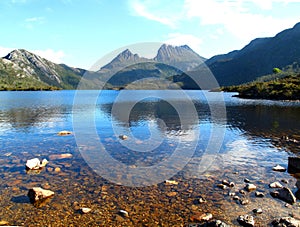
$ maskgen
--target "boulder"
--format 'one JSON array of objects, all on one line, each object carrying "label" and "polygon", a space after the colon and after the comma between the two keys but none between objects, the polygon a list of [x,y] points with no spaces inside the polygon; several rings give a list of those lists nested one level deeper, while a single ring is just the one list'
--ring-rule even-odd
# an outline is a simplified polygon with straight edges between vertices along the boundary
[{"label": "boulder", "polygon": [[269,193],[274,197],[282,200],[290,204],[292,204],[296,203],[296,198],[292,191],[288,188],[286,187],[284,187],[274,192]]},{"label": "boulder", "polygon": [[284,226],[293,227],[299,227],[300,225],[300,220],[290,217],[284,217],[273,221],[272,224],[275,227],[280,227]]},{"label": "boulder", "polygon": [[246,215],[242,215],[238,217],[237,220],[238,221],[240,225],[247,227],[254,227],[255,223],[253,216]]},{"label": "boulder", "polygon": [[288,160],[288,172],[293,174],[296,173],[300,173],[300,157],[289,157]]}]

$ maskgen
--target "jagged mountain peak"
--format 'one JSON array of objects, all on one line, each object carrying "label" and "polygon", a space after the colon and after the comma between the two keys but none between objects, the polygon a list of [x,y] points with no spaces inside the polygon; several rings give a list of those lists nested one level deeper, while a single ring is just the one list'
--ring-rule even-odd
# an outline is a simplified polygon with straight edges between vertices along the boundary
[{"label": "jagged mountain peak", "polygon": [[157,53],[157,56],[153,59],[156,61],[171,65],[176,67],[183,71],[185,71],[190,70],[203,63],[206,59],[200,56],[189,47],[188,45],[176,46],[171,45],[167,44],[163,44],[159,49]]}]

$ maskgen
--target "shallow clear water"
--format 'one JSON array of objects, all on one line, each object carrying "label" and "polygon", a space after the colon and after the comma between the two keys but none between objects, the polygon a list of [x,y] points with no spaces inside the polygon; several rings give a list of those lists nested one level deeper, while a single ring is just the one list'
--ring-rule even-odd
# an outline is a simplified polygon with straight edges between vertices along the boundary
[{"label": "shallow clear water", "polygon": [[[183,93],[175,91],[89,91],[19,92],[0,92],[0,157],[1,193],[0,204],[4,209],[1,213],[1,218],[12,225],[34,225],[33,219],[27,216],[38,214],[34,223],[41,226],[59,219],[63,227],[72,224],[76,226],[83,222],[93,225],[111,226],[115,223],[135,226],[143,222],[143,216],[149,226],[175,224],[184,225],[190,222],[189,218],[193,213],[202,211],[214,213],[217,217],[235,225],[235,216],[246,209],[234,203],[214,186],[223,178],[235,181],[239,187],[243,187],[243,177],[251,178],[263,191],[268,192],[268,183],[273,180],[288,179],[290,188],[294,187],[296,179],[287,173],[272,172],[272,167],[277,164],[287,167],[287,157],[297,155],[300,146],[275,146],[274,141],[286,135],[300,139],[300,102],[288,102],[240,99],[232,97],[233,93],[218,93],[203,91],[187,91]],[[35,209],[26,199],[27,191],[31,186],[46,186],[58,193],[44,208]],[[27,159],[36,157],[49,159],[52,154],[72,153],[72,159],[51,160],[47,168],[37,175],[28,175],[24,167]],[[299,213],[297,205],[287,211],[282,202],[267,197],[265,207],[269,203],[281,204],[277,211],[264,215],[268,219],[280,214]],[[198,184],[202,185],[200,192],[212,200],[210,206],[190,208],[197,196]],[[78,207],[74,203],[92,207],[95,212],[84,217],[76,211]],[[129,209],[135,216],[123,220],[115,213],[123,207]],[[170,178],[177,180],[183,184],[165,189],[163,181]],[[148,209],[154,209],[156,203],[165,210],[153,215]],[[162,197],[169,189],[178,193],[171,201],[168,196]],[[69,136],[58,136],[57,131],[68,130],[74,133]],[[119,139],[119,135],[128,135],[128,140]],[[258,221],[264,224],[270,222],[258,217]],[[108,186],[108,194],[104,193],[103,186]],[[48,219],[46,213],[53,215],[53,220]],[[143,210],[133,207],[139,203]],[[57,167],[61,170],[56,172],[52,169]],[[184,194],[190,190],[194,190],[189,195]],[[178,206],[172,208],[172,202]],[[177,201],[177,196],[183,196]],[[258,204],[253,200],[253,206]]]}]

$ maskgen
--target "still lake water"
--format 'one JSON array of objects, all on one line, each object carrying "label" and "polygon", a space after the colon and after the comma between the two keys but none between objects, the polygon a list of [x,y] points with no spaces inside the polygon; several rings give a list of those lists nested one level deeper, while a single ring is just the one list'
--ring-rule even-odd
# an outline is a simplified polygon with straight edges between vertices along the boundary
[{"label": "still lake water", "polygon": [[[289,188],[294,188],[296,178],[286,173],[277,173],[272,171],[272,167],[277,164],[287,167],[287,157],[298,155],[299,145],[283,146],[278,142],[282,136],[288,136],[300,141],[300,102],[288,102],[238,99],[231,96],[235,93],[217,93],[205,91],[187,91],[183,94],[177,91],[125,91],[88,91],[18,92],[0,92],[0,195],[0,220],[5,221],[11,225],[46,226],[98,226],[183,226],[191,222],[190,217],[200,212],[211,212],[215,217],[235,225],[237,215],[248,213],[258,206],[265,208],[264,215],[255,218],[263,226],[270,223],[272,218],[293,214],[300,215],[299,204],[286,208],[284,203],[269,196],[268,184],[276,180],[287,179]],[[250,205],[242,206],[232,201],[227,192],[215,187],[223,179],[236,182],[235,192],[244,187],[243,178],[249,178],[268,196],[258,202],[252,194],[247,195],[251,201]],[[51,201],[40,208],[33,207],[26,197],[28,189],[34,186],[41,186],[55,191],[56,195]],[[35,157],[50,159],[48,166],[38,174],[27,174],[24,168],[26,160]],[[72,153],[73,157],[68,159],[51,159],[52,154]],[[81,207],[92,207],[92,213],[84,215],[77,211]],[[205,196],[208,201],[204,206],[194,202],[200,196]],[[179,181],[178,185],[166,186],[164,181],[170,178]],[[73,131],[73,135],[60,137],[56,133],[63,130]],[[129,212],[129,218],[123,218],[117,213],[122,208]],[[128,135],[128,140],[119,139],[119,135]]]}]

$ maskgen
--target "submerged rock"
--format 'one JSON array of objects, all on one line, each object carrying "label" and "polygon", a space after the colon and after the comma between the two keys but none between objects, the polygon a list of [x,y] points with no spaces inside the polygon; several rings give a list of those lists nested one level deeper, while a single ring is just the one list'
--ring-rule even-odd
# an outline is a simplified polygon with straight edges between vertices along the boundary
[{"label": "submerged rock", "polygon": [[238,221],[240,225],[247,227],[254,227],[255,223],[253,216],[246,215],[242,215],[238,217],[237,220]]},{"label": "submerged rock", "polygon": [[54,154],[49,156],[49,159],[52,160],[57,160],[61,159],[72,158],[73,156],[73,155],[69,153],[65,153],[63,154]]},{"label": "submerged rock", "polygon": [[40,207],[44,205],[47,200],[48,199],[52,197],[55,193],[53,191],[44,189],[39,187],[33,187],[31,190],[30,188],[28,192],[28,196],[29,198],[31,203],[35,206]]},{"label": "submerged rock", "polygon": [[274,166],[272,169],[273,171],[284,172],[286,171],[286,168],[282,166],[278,165]]}]

